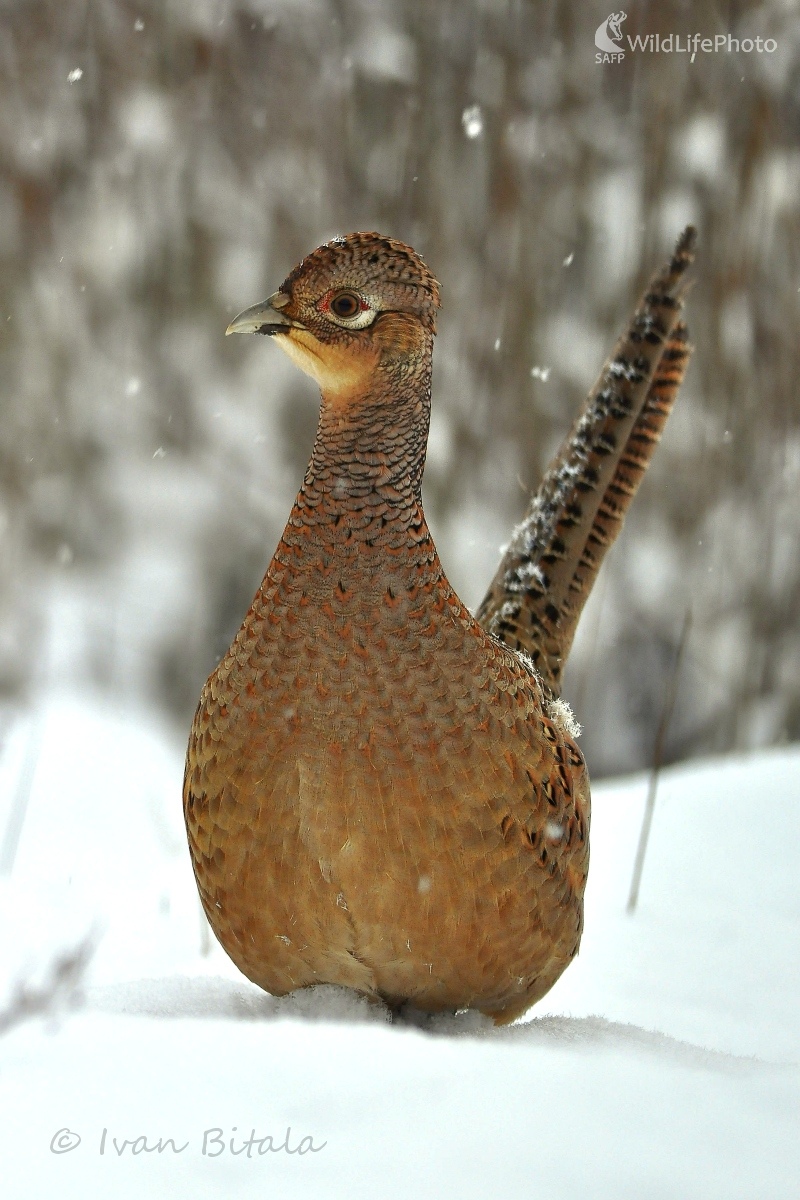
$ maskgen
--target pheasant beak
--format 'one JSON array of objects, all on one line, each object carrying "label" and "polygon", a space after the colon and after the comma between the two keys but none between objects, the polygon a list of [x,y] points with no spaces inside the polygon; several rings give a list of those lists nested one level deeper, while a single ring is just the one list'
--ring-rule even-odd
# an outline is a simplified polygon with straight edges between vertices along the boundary
[{"label": "pheasant beak", "polygon": [[350,397],[364,383],[364,379],[374,370],[377,359],[375,353],[354,354],[352,349],[323,344],[308,327],[283,311],[290,303],[291,297],[278,290],[266,300],[245,310],[233,319],[226,330],[226,335],[237,333],[283,334],[276,343],[298,367],[318,383],[323,393],[331,402]]},{"label": "pheasant beak", "polygon": [[233,334],[258,333],[271,336],[276,334],[288,332],[291,328],[305,328],[300,323],[290,318],[281,311],[290,301],[290,297],[281,291],[277,291],[264,301],[250,307],[238,314],[226,328],[226,336]]}]

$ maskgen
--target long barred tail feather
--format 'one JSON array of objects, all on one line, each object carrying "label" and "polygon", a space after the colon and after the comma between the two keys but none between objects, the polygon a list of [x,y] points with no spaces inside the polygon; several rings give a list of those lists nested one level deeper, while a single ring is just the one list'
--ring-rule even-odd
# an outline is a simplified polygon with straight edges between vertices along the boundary
[{"label": "long barred tail feather", "polygon": [[618,534],[628,508],[646,470],[677,395],[691,353],[686,326],[680,318],[686,287],[683,278],[693,258],[697,232],[689,226],[681,236],[669,264],[653,278],[627,330],[614,349],[572,430],[549,467],[522,523],[517,527],[477,615],[481,625],[513,649],[526,651],[553,696],[560,693],[563,670],[581,613],[606,552]]}]

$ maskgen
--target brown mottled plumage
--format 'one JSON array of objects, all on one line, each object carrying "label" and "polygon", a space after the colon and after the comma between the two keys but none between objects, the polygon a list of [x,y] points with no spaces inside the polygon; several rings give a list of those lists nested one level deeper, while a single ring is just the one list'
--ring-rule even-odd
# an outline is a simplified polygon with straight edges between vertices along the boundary
[{"label": "brown mottled plumage", "polygon": [[[184,807],[194,869],[203,906],[218,939],[245,975],[275,995],[321,982],[341,984],[389,1002],[433,1011],[474,1007],[502,1022],[512,1020],[546,993],[579,949],[588,858],[589,792],[585,765],[554,695],[580,606],[646,463],[677,387],[685,358],[677,285],[681,264],[659,277],[629,335],[633,351],[620,350],[545,482],[528,543],[519,530],[481,612],[490,632],[465,609],[444,575],[422,511],[420,488],[429,422],[431,360],[439,286],[414,250],[378,234],[354,234],[321,247],[303,261],[269,300],[236,317],[228,332],[268,332],[321,385],[322,401],[317,436],[306,476],[267,574],[236,638],[203,690],[193,724],[186,764]],[[542,677],[515,646],[538,655]],[[541,607],[544,574],[554,605]]]}]

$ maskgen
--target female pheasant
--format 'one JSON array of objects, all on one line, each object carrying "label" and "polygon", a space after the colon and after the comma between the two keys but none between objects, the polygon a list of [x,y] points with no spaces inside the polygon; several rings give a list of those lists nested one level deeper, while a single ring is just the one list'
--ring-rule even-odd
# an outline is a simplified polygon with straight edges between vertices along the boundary
[{"label": "female pheasant", "polygon": [[581,605],[649,459],[682,377],[688,353],[680,312],[680,279],[691,258],[694,231],[688,230],[665,271],[657,276],[515,535],[476,620],[447,582],[425,521],[420,488],[428,434],[432,348],[440,288],[420,257],[409,247],[375,233],[356,233],[323,245],[300,263],[273,296],[236,317],[227,333],[268,333],[321,386],[321,409],[311,461],[277,550],[233,644],[203,688],[190,734],[183,808],[200,899],[217,938],[244,975],[275,995],[325,981],[428,1011],[477,1008],[500,1023],[513,1020],[547,992],[579,950],[588,862],[589,788],[585,765],[556,694]]}]

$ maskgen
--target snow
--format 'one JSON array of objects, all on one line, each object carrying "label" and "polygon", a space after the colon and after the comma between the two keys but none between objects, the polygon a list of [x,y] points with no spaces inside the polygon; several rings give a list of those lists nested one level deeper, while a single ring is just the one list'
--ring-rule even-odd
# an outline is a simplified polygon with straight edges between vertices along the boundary
[{"label": "snow", "polygon": [[474,140],[483,132],[484,124],[482,111],[479,105],[475,104],[467,107],[463,110],[461,119],[465,134],[470,140]]},{"label": "snow", "polygon": [[676,155],[683,163],[688,173],[709,182],[719,179],[724,171],[727,152],[726,141],[726,128],[718,114],[705,113],[695,117],[686,125],[681,143]]},{"label": "snow", "polygon": [[416,49],[414,39],[386,24],[378,22],[369,22],[354,51],[354,60],[362,72],[368,77],[411,85],[417,77]]},{"label": "snow", "polygon": [[795,1197],[800,1189],[797,1129],[800,1054],[797,853],[800,842],[800,749],[796,747],[663,771],[637,912],[624,912],[647,782],[643,776],[595,787],[586,927],[580,956],[526,1023],[497,1031],[474,1012],[391,1025],[384,1009],[340,988],[318,988],[276,1000],[243,980],[203,930],[179,814],[183,750],[143,714],[113,710],[107,701],[56,695],[36,713],[10,728],[0,759],[0,838],[15,815],[24,817],[11,875],[0,881],[0,1007],[18,979],[42,984],[53,956],[94,931],[96,946],[81,1008],[17,1025],[0,1040],[0,1100],[4,1195],[13,1198],[108,1196],[243,1197],[488,1197],[537,1200]]}]

